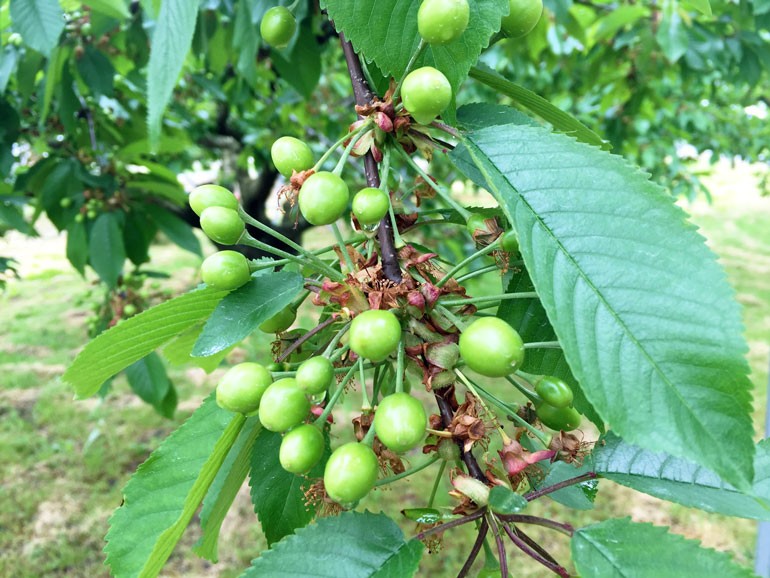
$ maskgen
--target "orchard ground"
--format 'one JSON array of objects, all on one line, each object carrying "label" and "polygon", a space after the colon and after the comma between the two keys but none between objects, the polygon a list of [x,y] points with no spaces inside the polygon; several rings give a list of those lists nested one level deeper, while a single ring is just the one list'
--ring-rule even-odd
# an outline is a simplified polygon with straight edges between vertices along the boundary
[{"label": "orchard ground", "polygon": [[[74,403],[70,388],[60,382],[60,375],[86,340],[85,321],[97,297],[87,297],[90,285],[76,275],[64,257],[64,238],[42,225],[40,239],[28,239],[12,234],[0,239],[0,255],[17,258],[22,280],[12,280],[0,298],[0,490],[0,577],[107,577],[102,551],[109,515],[121,503],[121,489],[135,469],[164,438],[185,419],[215,386],[225,367],[209,375],[197,368],[171,368],[171,376],[179,391],[180,405],[174,420],[163,419],[131,393],[123,378],[116,380],[111,394],[103,401],[96,398]],[[715,197],[711,205],[702,200],[685,206],[723,262],[743,309],[755,395],[756,440],[760,439],[765,416],[770,325],[770,199],[759,196],[750,166],[721,166],[709,182]],[[529,513],[545,515],[579,526],[629,511],[635,520],[671,526],[672,531],[701,540],[707,546],[731,552],[739,563],[753,565],[756,522],[707,514],[655,499],[602,481],[594,512],[574,512],[546,499],[532,506]],[[265,546],[245,487],[223,525],[219,565],[197,559],[190,549],[198,537],[191,527],[164,569],[163,576],[237,576]],[[395,516],[401,508],[424,506],[436,468],[431,468],[411,478],[375,492],[361,504],[372,511],[384,509]],[[198,281],[198,259],[168,244],[154,248],[152,266],[173,275],[153,290],[158,300],[187,289]],[[423,558],[421,575],[440,578],[453,575],[447,568],[459,568],[470,547],[471,533],[467,527],[446,535],[442,551]],[[227,365],[246,360],[266,361],[270,338],[263,336],[252,338],[228,356]],[[336,415],[335,444],[345,441],[359,396],[354,393]],[[562,535],[532,530],[533,537],[542,539],[559,561],[569,561],[568,540]],[[518,554],[511,559],[516,577],[549,576],[543,568]],[[312,319],[301,315],[297,325],[312,327]],[[414,524],[403,522],[405,533],[414,534]],[[437,505],[451,507],[451,500],[444,495]],[[423,457],[413,453],[407,460],[417,464]],[[494,279],[488,278],[489,292],[495,292]],[[473,289],[477,295],[487,289],[479,285]]]}]

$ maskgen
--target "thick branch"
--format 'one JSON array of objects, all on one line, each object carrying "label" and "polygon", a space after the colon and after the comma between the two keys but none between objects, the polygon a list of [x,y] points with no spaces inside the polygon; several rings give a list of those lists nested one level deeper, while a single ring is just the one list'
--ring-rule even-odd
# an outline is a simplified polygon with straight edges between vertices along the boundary
[{"label": "thick branch", "polygon": [[[380,246],[383,272],[388,279],[395,283],[402,283],[402,276],[394,241],[392,225],[388,214],[380,222],[378,233],[378,238]],[[357,106],[363,106],[369,104],[374,97],[364,75],[360,60],[350,43],[345,39],[344,34],[340,32],[340,40],[348,68]],[[370,151],[364,158],[365,170],[368,186],[379,188],[381,183],[377,163]]]}]

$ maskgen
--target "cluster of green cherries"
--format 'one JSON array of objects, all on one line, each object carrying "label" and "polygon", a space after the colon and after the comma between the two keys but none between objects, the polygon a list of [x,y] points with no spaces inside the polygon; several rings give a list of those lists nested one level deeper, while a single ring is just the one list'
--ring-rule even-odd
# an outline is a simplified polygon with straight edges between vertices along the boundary
[{"label": "cluster of green cherries", "polygon": [[[428,125],[449,106],[452,96],[451,86],[445,75],[434,67],[425,66],[410,72],[404,79],[400,88],[403,106],[419,124]],[[433,46],[441,46],[453,43],[461,37],[469,25],[471,12],[468,0],[423,0],[419,7],[417,17],[418,31],[423,43]],[[543,10],[542,0],[509,0],[509,13],[502,18],[500,33],[503,37],[518,38],[530,33],[540,20]],[[297,29],[297,21],[290,8],[276,5],[265,12],[260,25],[260,33],[267,44],[279,49],[288,47]],[[338,183],[327,183],[328,186],[338,186]]]},{"label": "cluster of green cherries", "polygon": [[[248,415],[258,415],[263,426],[270,431],[284,433],[279,454],[280,463],[287,471],[301,475],[307,474],[321,459],[324,449],[323,426],[342,389],[329,399],[321,415],[311,423],[305,423],[311,414],[311,400],[323,400],[335,379],[334,365],[328,357],[322,355],[309,358],[300,364],[294,376],[273,381],[271,372],[260,364],[248,362],[234,366],[222,378],[216,390],[217,403],[225,409]],[[459,353],[466,366],[479,374],[489,377],[505,377],[517,370],[523,362],[525,349],[520,335],[505,321],[494,317],[481,317],[469,324],[459,336]],[[342,445],[332,453],[325,468],[324,483],[327,494],[342,505],[353,505],[372,489],[377,479],[379,469],[377,457],[366,439]],[[376,409],[371,430],[388,449],[397,453],[405,452],[419,446],[425,438],[428,418],[421,402],[403,390],[385,396]],[[367,310],[356,315],[348,327],[349,348],[363,359],[375,364],[388,360],[397,350],[402,338],[402,327],[398,316],[390,310]],[[203,230],[214,241],[224,244],[236,244],[245,231],[236,197],[227,189],[212,184],[194,189],[189,196],[190,206],[200,217]],[[541,422],[555,430],[572,430],[580,424],[580,414],[572,407],[573,393],[567,384],[554,376],[543,376],[535,384],[537,415]],[[251,262],[241,253],[224,249],[205,259],[201,267],[203,281],[214,288],[231,291],[245,284],[251,276]],[[259,329],[268,333],[282,333],[295,322],[296,311],[288,306],[261,324]],[[280,170],[285,170],[281,156],[273,151]],[[282,150],[285,142],[280,140],[278,150]]]}]

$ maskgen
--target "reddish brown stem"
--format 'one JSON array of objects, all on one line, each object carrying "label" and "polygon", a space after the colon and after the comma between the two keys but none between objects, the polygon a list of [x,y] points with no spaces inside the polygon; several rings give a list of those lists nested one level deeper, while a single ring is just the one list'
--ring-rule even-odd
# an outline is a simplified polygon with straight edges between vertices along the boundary
[{"label": "reddish brown stem", "polygon": [[[394,240],[392,225],[389,215],[385,215],[380,223],[378,233],[383,271],[387,279],[397,284],[402,282],[402,275]],[[351,45],[345,38],[344,33],[339,34],[350,77],[357,106],[365,106],[373,101],[374,95],[367,82],[358,56]],[[369,151],[364,158],[364,166],[368,186],[378,188],[381,184],[377,162]]]},{"label": "reddish brown stem", "polygon": [[554,564],[558,565],[558,563],[550,553],[546,550],[539,544],[531,538],[520,528],[516,526],[512,526],[512,531],[534,550],[546,559]]},{"label": "reddish brown stem", "polygon": [[499,525],[492,519],[492,525],[498,552],[498,556],[501,576],[508,578],[508,567],[507,556],[504,543],[500,532]]},{"label": "reddish brown stem", "polygon": [[498,515],[498,518],[507,522],[536,525],[552,529],[563,533],[569,536],[574,535],[574,528],[569,524],[561,523],[545,518],[527,515]]},{"label": "reddish brown stem", "polygon": [[416,535],[414,539],[421,540],[430,535],[443,532],[450,529],[473,521],[483,517],[485,510],[478,510],[478,511],[463,517],[426,530]]},{"label": "reddish brown stem", "polygon": [[573,485],[596,478],[597,474],[594,472],[588,472],[588,473],[563,481],[548,487],[539,489],[524,496],[528,501],[532,501],[549,494]]},{"label": "reddish brown stem", "polygon": [[470,570],[483,545],[487,533],[489,528],[488,522],[485,518],[479,528],[479,530],[477,538],[465,563],[458,574],[456,578],[465,578]]},{"label": "reddish brown stem", "polygon": [[277,360],[279,362],[283,362],[290,354],[315,335],[336,321],[336,314],[307,332],[296,340],[281,354]]},{"label": "reddish brown stem", "polygon": [[569,578],[569,573],[566,569],[555,563],[547,559],[539,553],[528,544],[514,531],[507,524],[503,526],[506,533],[515,545],[523,552],[553,572],[564,578]]}]

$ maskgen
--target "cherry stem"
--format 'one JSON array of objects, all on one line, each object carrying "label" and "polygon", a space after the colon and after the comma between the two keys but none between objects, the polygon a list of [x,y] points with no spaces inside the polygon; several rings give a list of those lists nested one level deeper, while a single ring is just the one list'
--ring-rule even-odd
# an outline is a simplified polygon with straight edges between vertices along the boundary
[{"label": "cherry stem", "polygon": [[346,140],[354,138],[365,129],[369,128],[369,125],[363,124],[347,133],[339,139],[327,150],[313,167],[312,171],[317,172],[328,159],[339,147],[343,145]]},{"label": "cherry stem", "polygon": [[478,304],[517,299],[528,299],[537,298],[538,296],[536,292],[522,292],[518,293],[511,293],[463,299],[445,300],[439,302],[446,306],[458,306],[472,304]]},{"label": "cherry stem", "polygon": [[[292,240],[250,216],[243,208],[239,206],[238,213],[244,222],[273,237],[296,251],[311,263],[313,267],[323,272],[331,278],[338,280],[344,280],[344,276],[330,267],[320,259],[304,248]],[[269,251],[281,257],[302,263],[302,261],[299,257],[280,250],[273,247]],[[262,246],[271,247],[258,241],[249,235],[247,239],[243,238],[239,241],[243,243],[246,240],[255,242],[252,246],[256,248],[266,250]]]},{"label": "cherry stem", "polygon": [[436,287],[440,288],[454,276],[458,272],[475,260],[490,253],[499,248],[496,242],[482,248],[459,262],[458,264],[453,267],[436,283]]},{"label": "cherry stem", "polygon": [[409,469],[399,474],[377,481],[374,485],[376,487],[389,484],[412,475],[430,466],[440,459],[440,456],[436,455],[419,465]]},{"label": "cherry stem", "polygon": [[359,357],[357,364],[359,371],[359,379],[361,383],[362,401],[362,406],[361,408],[363,412],[370,412],[372,408],[372,404],[369,398],[367,389],[366,385],[365,370],[364,372],[363,358]]},{"label": "cherry stem", "polygon": [[293,342],[277,359],[278,362],[283,362],[288,358],[290,354],[300,347],[301,345],[333,323],[337,320],[336,316],[331,316],[330,318],[313,328]]},{"label": "cherry stem", "polygon": [[340,329],[328,345],[324,351],[323,356],[330,357],[336,348],[342,338],[349,328],[351,323],[350,320]]},{"label": "cherry stem", "polygon": [[461,215],[466,220],[470,217],[471,213],[454,200],[446,190],[435,183],[431,177],[427,174],[403,148],[397,145],[397,150],[407,163],[414,170],[421,176],[428,186],[432,188],[447,204]]},{"label": "cherry stem", "polygon": [[[402,275],[397,253],[394,243],[394,228],[387,215],[381,220],[378,231],[383,271],[386,278],[392,282],[398,284],[402,283]],[[344,33],[339,33],[340,40],[348,69],[357,106],[365,106],[373,100],[374,95],[369,86],[364,75],[360,60],[352,46],[345,38]],[[378,165],[370,151],[364,156],[364,165],[367,182],[370,187],[378,188],[381,186]]]},{"label": "cherry stem", "polygon": [[450,529],[479,519],[483,517],[485,513],[484,508],[471,514],[462,517],[428,529],[416,535],[414,539],[421,541],[428,536],[434,534],[443,532]]},{"label": "cherry stem", "polygon": [[331,228],[336,239],[341,253],[350,274],[353,274],[355,271],[355,267],[348,251],[346,245],[339,228],[336,223],[332,223]]},{"label": "cherry stem", "polygon": [[456,280],[459,284],[467,280],[487,273],[499,271],[499,266],[495,264],[472,271],[468,273],[457,278]]},{"label": "cherry stem", "polygon": [[435,500],[440,482],[442,478],[446,468],[446,461],[442,460],[442,461],[436,476],[434,482],[431,492],[428,504],[428,508],[432,508]]},{"label": "cherry stem", "polygon": [[465,563],[458,574],[456,578],[465,578],[470,570],[483,545],[487,533],[489,528],[489,525],[485,517],[479,528],[477,538]]},{"label": "cherry stem", "polygon": [[351,137],[349,142],[342,154],[341,157],[332,172],[337,176],[341,176],[345,164],[357,142],[363,137],[366,131],[372,127],[372,120],[367,120],[356,130],[351,133]]},{"label": "cherry stem", "polygon": [[533,539],[526,534],[520,527],[516,526],[512,526],[512,530],[527,544],[534,550],[540,554],[544,558],[554,564],[558,565],[558,563],[555,559],[544,547],[539,544]]},{"label": "cherry stem", "polygon": [[505,532],[516,546],[523,552],[553,572],[565,578],[569,578],[569,573],[562,567],[556,563],[549,560],[540,553],[517,534],[517,530],[513,530],[507,525],[503,526]]},{"label": "cherry stem", "polygon": [[321,426],[325,422],[342,393],[353,375],[357,365],[353,365],[349,369],[347,373],[329,400],[322,413],[314,422],[317,425]]},{"label": "cherry stem", "polygon": [[405,359],[405,344],[402,338],[399,343],[397,357],[395,392],[399,393],[403,393],[404,383]]},{"label": "cherry stem", "polygon": [[513,514],[515,515],[498,515],[498,518],[506,522],[527,524],[540,526],[555,530],[571,537],[574,533],[574,527],[569,524],[556,522],[556,521],[545,518],[534,516]]},{"label": "cherry stem", "polygon": [[401,78],[397,84],[392,97],[393,102],[395,102],[400,94],[404,79],[412,70],[420,56],[424,53],[428,46],[428,44],[422,39],[421,39],[416,50],[412,55],[407,65]]},{"label": "cherry stem", "polygon": [[533,501],[541,497],[570,486],[574,485],[597,478],[597,474],[594,472],[588,472],[588,473],[563,481],[548,487],[539,489],[524,496],[527,501]]},{"label": "cherry stem", "polygon": [[439,312],[445,316],[462,332],[465,328],[466,324],[461,319],[438,302],[437,302],[434,307]]}]

